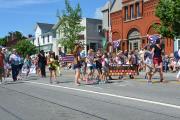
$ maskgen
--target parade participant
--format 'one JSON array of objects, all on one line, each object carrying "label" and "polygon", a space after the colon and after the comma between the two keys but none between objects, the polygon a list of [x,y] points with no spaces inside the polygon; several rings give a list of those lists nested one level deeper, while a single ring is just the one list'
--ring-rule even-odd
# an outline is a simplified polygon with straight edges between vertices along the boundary
[{"label": "parade participant", "polygon": [[144,63],[146,66],[146,75],[148,79],[148,82],[153,82],[151,81],[153,70],[154,66],[153,68],[153,62],[152,55],[150,50],[150,46],[149,49],[148,47],[144,55],[144,56],[143,60],[144,58]]},{"label": "parade participant", "polygon": [[[180,68],[179,70],[176,77],[177,80],[180,81]],[[177,66],[180,67],[180,58],[177,63]]]},{"label": "parade participant", "polygon": [[96,82],[99,82],[102,74],[102,62],[101,64],[102,56],[102,52],[99,48],[98,50],[95,57],[97,57],[95,59],[96,65],[96,69],[98,73],[97,75],[97,79],[98,81]]},{"label": "parade participant", "polygon": [[35,55],[35,57],[33,61],[34,66],[35,64],[36,74],[39,76],[41,76],[41,71],[39,66],[38,63],[39,60],[38,55]]},{"label": "parade participant", "polygon": [[80,45],[76,45],[74,51],[73,52],[74,58],[73,67],[75,71],[75,83],[76,85],[80,85],[80,74],[81,62],[80,64],[81,58],[80,59],[81,46]]},{"label": "parade participant", "polygon": [[4,54],[2,52],[2,48],[0,48],[0,83],[2,83],[2,78],[4,74]]},{"label": "parade participant", "polygon": [[87,64],[88,74],[86,82],[87,83],[89,82],[87,81],[93,78],[94,70],[94,65],[93,67],[94,60],[94,56],[93,49],[89,49],[88,52],[88,56],[87,54],[86,60]]},{"label": "parade participant", "polygon": [[61,76],[61,68],[59,60],[59,56],[57,55],[56,54],[55,59],[56,69],[57,73]]},{"label": "parade participant", "polygon": [[9,55],[7,53],[7,49],[6,48],[2,48],[2,52],[4,56],[4,75],[3,76],[5,80],[5,77],[10,76],[8,74],[9,66],[8,61],[9,63]]},{"label": "parade participant", "polygon": [[[113,64],[114,60],[113,62],[113,57],[111,52],[109,52],[107,53],[109,64]],[[109,74],[109,80],[113,80],[111,76]]]},{"label": "parade participant", "polygon": [[47,58],[47,63],[49,67],[50,75],[50,83],[52,84],[53,83],[52,78],[53,77],[56,82],[57,83],[58,83],[57,78],[56,72],[57,68],[56,62],[54,54],[49,54],[49,56]]},{"label": "parade participant", "polygon": [[46,73],[45,69],[46,63],[46,58],[43,50],[41,50],[38,56],[38,66],[40,69],[41,73],[41,77],[46,77]]},{"label": "parade participant", "polygon": [[152,49],[151,52],[153,57],[153,61],[154,67],[155,70],[153,74],[154,74],[158,71],[160,75],[160,82],[163,82],[163,72],[162,59],[162,55],[161,57],[162,53],[162,46],[160,38],[157,37],[156,42],[156,43],[152,45]]},{"label": "parade participant", "polygon": [[32,63],[31,61],[31,57],[28,55],[26,55],[26,57],[24,61],[24,64],[23,69],[26,69],[26,77],[28,77]]},{"label": "parade participant", "polygon": [[105,81],[104,82],[104,83],[108,83],[108,79],[107,79],[109,71],[109,62],[107,53],[103,53],[105,54],[102,56],[102,73],[101,80]]},{"label": "parade participant", "polygon": [[[116,61],[117,65],[122,65],[124,61],[123,62],[122,56],[123,52],[120,50],[117,55],[116,57]],[[123,77],[123,75],[119,75],[119,79],[122,79]]]},{"label": "parade participant", "polygon": [[[129,59],[129,64],[134,66],[135,68],[136,66],[136,70],[138,73],[137,67],[138,69],[138,64],[137,66],[138,62],[137,64],[137,58],[133,50],[132,50],[129,55],[128,57]],[[132,79],[134,79],[134,75],[132,75],[128,76]]]},{"label": "parade participant", "polygon": [[12,71],[12,75],[13,81],[16,81],[17,79],[17,77],[19,73],[19,60],[18,55],[16,49],[13,49],[12,54],[10,56],[9,61],[11,64]]},{"label": "parade participant", "polygon": [[86,61],[86,56],[84,48],[84,46],[81,46],[81,48],[80,52],[81,50],[80,55],[81,60],[80,63],[81,61],[81,65],[80,72],[81,80],[87,80],[86,75],[86,70],[87,66]]},{"label": "parade participant", "polygon": [[19,62],[18,70],[19,72],[17,78],[18,80],[22,80],[22,69],[24,62],[24,60],[21,54],[19,52],[18,56]]},{"label": "parade participant", "polygon": [[168,55],[165,55],[163,59],[163,71],[166,72],[169,70],[169,66],[168,68],[169,65],[169,61],[170,63]]}]

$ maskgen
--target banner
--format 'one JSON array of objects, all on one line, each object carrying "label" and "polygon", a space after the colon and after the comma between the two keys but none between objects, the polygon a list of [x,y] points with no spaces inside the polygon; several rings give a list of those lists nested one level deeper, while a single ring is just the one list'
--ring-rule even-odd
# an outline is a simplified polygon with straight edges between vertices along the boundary
[{"label": "banner", "polygon": [[133,65],[122,65],[112,64],[114,65],[110,65],[109,70],[109,75],[112,76],[128,75],[136,75],[137,71],[136,72],[137,68],[136,70],[137,66]]}]

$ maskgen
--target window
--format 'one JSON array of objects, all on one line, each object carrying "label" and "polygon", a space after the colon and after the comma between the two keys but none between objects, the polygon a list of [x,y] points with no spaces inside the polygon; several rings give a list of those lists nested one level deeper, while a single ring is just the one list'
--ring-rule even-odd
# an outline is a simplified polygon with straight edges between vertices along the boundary
[{"label": "window", "polygon": [[98,25],[98,33],[102,33],[102,25]]},{"label": "window", "polygon": [[132,50],[132,42],[130,42],[130,50]]},{"label": "window", "polygon": [[49,44],[49,34],[47,40],[48,42]]},{"label": "window", "polygon": [[90,49],[96,50],[97,48],[97,44],[95,43],[90,43]]},{"label": "window", "polygon": [[140,14],[140,7],[139,3],[136,3],[136,7],[137,17],[138,17],[142,16]]},{"label": "window", "polygon": [[131,5],[130,8],[130,15],[131,19],[134,18],[134,5]]},{"label": "window", "polygon": [[125,6],[125,20],[129,19],[128,18],[128,6]]},{"label": "window", "polygon": [[178,41],[178,51],[180,48],[180,38]]},{"label": "window", "polygon": [[137,50],[138,48],[138,42],[134,42],[133,46],[134,50]]}]

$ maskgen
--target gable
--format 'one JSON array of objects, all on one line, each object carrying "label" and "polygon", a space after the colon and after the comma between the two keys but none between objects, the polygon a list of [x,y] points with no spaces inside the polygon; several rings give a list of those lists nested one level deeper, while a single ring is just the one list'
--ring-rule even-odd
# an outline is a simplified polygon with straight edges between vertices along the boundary
[{"label": "gable", "polygon": [[114,0],[111,7],[111,13],[116,12],[122,10],[122,0]]}]

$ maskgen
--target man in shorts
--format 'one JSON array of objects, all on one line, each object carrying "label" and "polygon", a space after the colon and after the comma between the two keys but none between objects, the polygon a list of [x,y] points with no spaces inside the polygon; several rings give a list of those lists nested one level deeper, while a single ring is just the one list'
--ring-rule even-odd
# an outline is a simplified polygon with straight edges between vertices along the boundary
[{"label": "man in shorts", "polygon": [[0,83],[2,83],[2,78],[4,74],[4,54],[2,52],[2,48],[0,48]]}]

